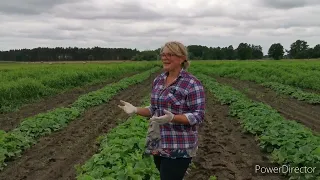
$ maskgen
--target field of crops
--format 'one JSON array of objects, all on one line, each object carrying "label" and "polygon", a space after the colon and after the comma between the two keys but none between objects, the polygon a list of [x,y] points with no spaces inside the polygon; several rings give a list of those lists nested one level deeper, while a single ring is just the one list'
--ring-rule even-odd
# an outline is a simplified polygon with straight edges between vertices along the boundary
[{"label": "field of crops", "polygon": [[121,64],[117,63],[109,64],[57,64],[47,65],[49,64],[41,65],[24,65],[16,64],[22,68],[11,68],[15,66],[6,65],[9,68],[1,68],[0,71],[1,74],[0,79],[1,83],[0,88],[0,112],[8,112],[16,110],[25,102],[34,101],[45,96],[52,95],[74,87],[78,87],[90,83],[94,83],[111,80],[122,76],[125,74],[131,74],[135,72],[148,69],[154,66],[154,63],[134,63],[136,64],[129,63]]},{"label": "field of crops", "polygon": [[[84,180],[99,179],[130,180],[159,179],[159,174],[154,166],[152,158],[143,156],[148,120],[139,116],[128,117],[118,106],[120,98],[137,106],[148,106],[152,80],[161,73],[161,64],[157,62],[122,62],[120,63],[41,64],[5,64],[0,69],[0,157],[0,179],[77,179]],[[199,151],[187,173],[185,179],[216,179],[220,180],[237,179],[278,180],[283,179],[320,180],[320,61],[290,61],[193,61],[189,70],[203,83],[206,91],[206,108],[205,123],[199,130],[200,142]],[[292,167],[309,167],[315,169],[314,173],[298,173],[259,175],[253,172],[256,164],[278,167],[285,165]]]}]

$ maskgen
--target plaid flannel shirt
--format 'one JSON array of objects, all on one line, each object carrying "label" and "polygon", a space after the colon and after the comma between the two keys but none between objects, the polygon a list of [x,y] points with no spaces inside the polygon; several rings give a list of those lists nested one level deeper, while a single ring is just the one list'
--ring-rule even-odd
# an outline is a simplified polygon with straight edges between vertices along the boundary
[{"label": "plaid flannel shirt", "polygon": [[171,122],[163,125],[158,125],[160,134],[158,140],[147,138],[146,153],[149,154],[157,155],[174,158],[179,157],[191,157],[195,155],[198,147],[198,137],[197,126],[203,122],[205,111],[205,94],[204,89],[200,81],[195,77],[193,75],[182,69],[180,72],[178,77],[169,87],[165,88],[165,81],[167,76],[166,72],[162,73],[153,81],[151,97],[151,104],[149,108],[152,115],[159,116],[165,115],[163,111],[165,109],[174,114],[184,114],[187,118],[190,124],[191,125],[177,124]]}]

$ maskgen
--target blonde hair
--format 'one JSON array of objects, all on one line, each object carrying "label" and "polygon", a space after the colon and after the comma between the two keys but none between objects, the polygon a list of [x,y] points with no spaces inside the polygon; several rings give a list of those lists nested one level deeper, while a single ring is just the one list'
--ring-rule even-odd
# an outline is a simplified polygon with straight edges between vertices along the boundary
[{"label": "blonde hair", "polygon": [[171,52],[172,53],[177,56],[184,56],[185,58],[184,62],[181,64],[182,68],[186,70],[188,67],[189,69],[190,63],[188,59],[188,51],[186,47],[181,43],[176,41],[171,41],[166,43],[165,44],[162,48],[161,47],[160,53],[164,51],[163,50],[166,46]]}]

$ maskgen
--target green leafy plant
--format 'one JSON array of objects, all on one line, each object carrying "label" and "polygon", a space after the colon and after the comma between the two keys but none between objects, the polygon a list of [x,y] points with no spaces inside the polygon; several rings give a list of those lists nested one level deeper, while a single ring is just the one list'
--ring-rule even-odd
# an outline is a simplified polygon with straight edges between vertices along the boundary
[{"label": "green leafy plant", "polygon": [[19,109],[23,104],[27,103],[34,102],[46,96],[53,95],[75,87],[81,87],[81,86],[105,81],[115,79],[127,74],[139,72],[158,66],[155,62],[146,62],[142,63],[138,62],[128,62],[124,63],[91,64],[54,64],[50,65],[38,64],[26,64],[21,67],[17,64],[11,66],[18,67],[5,71],[0,71],[0,113],[11,112]]},{"label": "green leafy plant", "polygon": [[300,179],[298,180],[308,179],[312,180],[320,176],[320,138],[319,134],[313,132],[309,129],[295,121],[286,120],[271,107],[263,103],[254,102],[239,92],[227,86],[220,84],[210,77],[201,73],[201,69],[195,72],[196,76],[201,80],[206,88],[211,92],[224,104],[228,104],[230,107],[230,115],[238,117],[241,121],[241,125],[245,131],[253,134],[258,137],[260,147],[265,151],[271,154],[270,160],[281,165],[289,165],[292,167],[316,167],[317,171],[315,173],[309,174],[297,173],[299,174],[289,173],[290,179]]},{"label": "green leafy plant", "polygon": [[319,94],[306,92],[303,91],[299,88],[294,87],[275,82],[266,82],[261,84],[262,85],[266,87],[268,87],[276,91],[277,93],[282,94],[288,95],[301,101],[305,101],[311,104],[320,104],[320,96]]},{"label": "green leafy plant", "polygon": [[130,86],[141,82],[148,78],[152,74],[160,69],[156,67],[142,73],[123,79],[116,83],[111,84],[99,90],[81,96],[70,107],[66,108],[57,108],[53,110],[46,113],[42,113],[37,115],[33,117],[27,118],[15,129],[9,132],[0,131],[0,169],[7,165],[5,162],[11,159],[16,156],[20,156],[21,152],[28,148],[33,144],[36,143],[37,139],[44,136],[56,131],[60,130],[68,125],[69,122],[74,120],[82,114],[88,108],[108,102],[112,98],[118,93],[122,90]]},{"label": "green leafy plant", "polygon": [[[255,82],[261,85],[272,89],[278,93],[288,95],[301,101],[304,101],[311,104],[320,104],[320,95],[317,93],[306,92],[301,88],[312,89],[319,92],[320,88],[320,79],[319,62],[315,61],[306,63],[304,62],[295,61],[288,63],[287,61],[271,62],[273,63],[268,62],[242,61],[241,62],[237,61],[236,62],[197,62],[189,69],[192,71],[201,71],[201,73],[208,75],[214,75],[224,77],[236,78],[242,80],[246,80],[250,81]],[[314,70],[313,67],[318,67]]]},{"label": "green leafy plant", "polygon": [[[94,179],[113,179],[142,180],[146,179],[155,180],[160,179],[159,173],[155,166],[151,157],[143,155],[145,144],[145,139],[148,126],[148,122],[146,118],[136,115],[131,117],[125,122],[113,129],[107,134],[98,138],[100,145],[99,152],[86,161],[84,165],[76,165],[77,179],[81,180]],[[149,103],[145,102],[143,106],[145,106]]]}]

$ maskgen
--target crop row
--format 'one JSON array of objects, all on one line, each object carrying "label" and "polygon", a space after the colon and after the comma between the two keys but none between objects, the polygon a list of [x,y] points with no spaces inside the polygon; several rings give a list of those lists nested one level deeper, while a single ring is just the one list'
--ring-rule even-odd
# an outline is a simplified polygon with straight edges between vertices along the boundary
[{"label": "crop row", "polygon": [[[320,94],[308,92],[303,91],[303,90],[298,87],[294,87],[289,85],[281,84],[283,83],[277,82],[281,79],[276,80],[276,79],[265,78],[255,74],[254,72],[250,75],[248,69],[245,71],[234,71],[230,69],[224,68],[219,69],[219,71],[215,71],[217,70],[212,66],[214,65],[204,66],[204,64],[198,64],[197,66],[193,67],[194,70],[198,70],[201,69],[201,72],[208,75],[218,75],[224,77],[241,78],[239,79],[246,80],[250,80],[260,84],[261,85],[272,89],[276,92],[280,94],[283,94],[288,95],[301,101],[304,101],[311,104],[320,104]],[[271,71],[269,76],[274,76],[272,72],[271,74]],[[273,80],[272,82],[268,80]]]},{"label": "crop row", "polygon": [[304,91],[299,88],[281,84],[282,83],[272,82],[268,82],[260,84],[271,89],[280,94],[283,94],[288,95],[300,101],[304,101],[311,104],[320,104],[320,94],[313,93],[307,92]]},{"label": "crop row", "polygon": [[308,89],[312,89],[318,91],[320,90],[320,71],[316,69],[314,70],[311,68],[319,66],[319,62],[310,62],[306,63],[298,62],[283,62],[253,61],[254,62],[246,61],[242,62],[237,61],[235,62],[225,62],[221,63],[207,62],[195,62],[194,65],[200,65],[203,70],[211,73],[217,75],[224,77],[229,77],[238,78],[242,80],[247,80],[259,83],[271,82],[275,82],[296,87]]},{"label": "crop row", "polygon": [[153,63],[128,63],[124,64],[118,63],[114,63],[110,64],[83,64],[43,65],[42,66],[28,65],[22,68],[3,70],[0,71],[0,113],[13,111],[18,109],[22,105],[39,99],[46,96],[56,94],[68,89],[82,86],[86,84],[94,83],[111,80],[115,78],[118,78],[126,74],[144,71],[153,67],[157,64]]},{"label": "crop row", "polygon": [[120,91],[130,86],[141,82],[145,80],[153,73],[160,69],[156,67],[145,72],[135,75],[131,77],[125,78],[116,83],[111,84],[99,90],[80,96],[78,100],[73,103],[70,107],[66,108],[58,108],[48,112],[39,114],[33,117],[27,118],[23,120],[19,127],[9,132],[1,131],[0,129],[0,168],[4,166],[6,161],[12,158],[21,154],[21,152],[28,148],[33,144],[36,143],[37,139],[53,132],[61,129],[67,126],[69,122],[74,120],[82,114],[86,109],[109,101],[113,97]]},{"label": "crop row", "polygon": [[320,138],[318,134],[314,134],[311,130],[292,120],[286,120],[272,108],[266,104],[255,102],[245,96],[241,93],[228,86],[222,85],[210,77],[201,73],[201,71],[197,71],[195,74],[203,83],[205,87],[217,97],[221,103],[230,105],[230,115],[238,117],[245,132],[251,133],[258,137],[259,145],[263,150],[271,154],[270,161],[283,165],[288,165],[291,167],[316,167],[315,173],[305,174],[300,173],[298,174],[293,173],[288,175],[293,179],[300,177],[300,179],[315,179],[320,176]]},{"label": "crop row", "polygon": [[[148,120],[144,117],[135,115],[130,117],[127,121],[114,128],[105,135],[98,138],[98,142],[100,145],[99,152],[86,161],[83,165],[76,165],[77,180],[109,179],[108,180],[128,179],[143,180],[145,179],[152,180],[160,179],[158,170],[155,167],[153,160],[150,156],[144,156],[145,141],[148,125]],[[147,100],[149,99],[144,99],[143,107],[144,106],[148,105]]]}]

